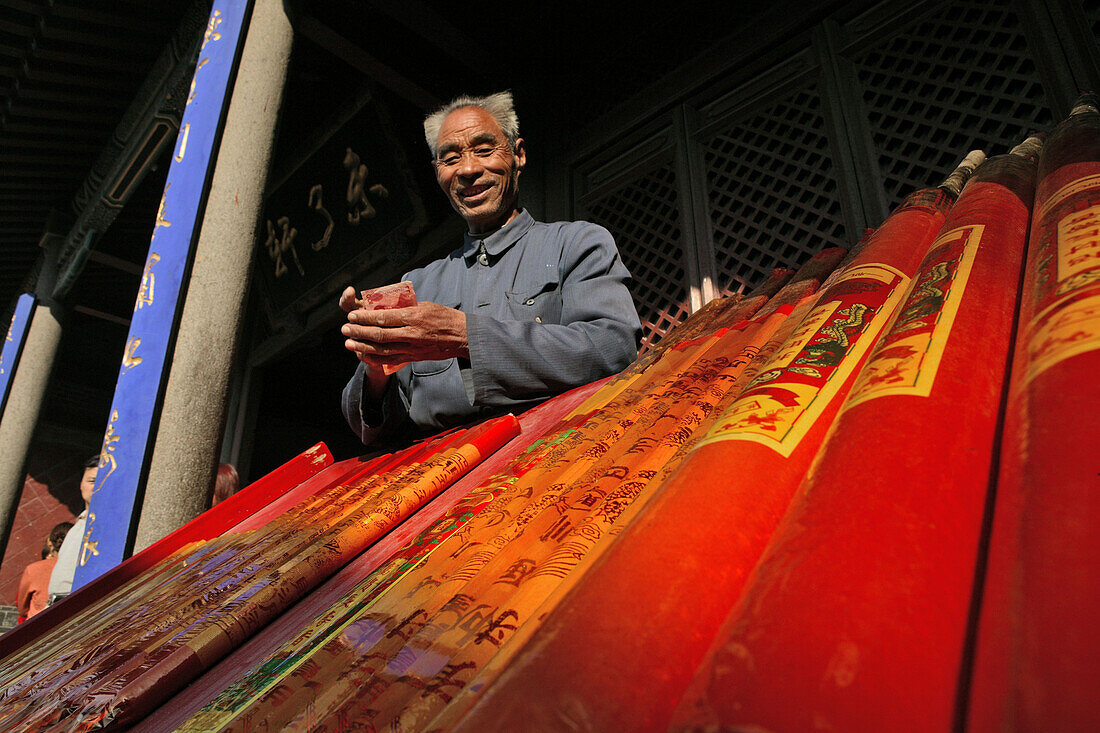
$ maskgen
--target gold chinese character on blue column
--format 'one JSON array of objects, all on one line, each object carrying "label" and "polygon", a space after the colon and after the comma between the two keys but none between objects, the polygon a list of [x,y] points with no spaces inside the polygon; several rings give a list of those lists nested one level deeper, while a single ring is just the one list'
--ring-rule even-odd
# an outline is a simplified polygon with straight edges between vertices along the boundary
[{"label": "gold chinese character on blue column", "polygon": [[215,10],[210,19],[206,30],[204,34],[203,42],[200,48],[200,51],[205,49],[208,42],[213,41],[217,41],[221,39],[221,35],[217,30],[223,21],[222,15],[220,10]]},{"label": "gold chinese character on blue column", "polygon": [[143,272],[139,292],[137,298],[137,309],[140,309],[146,305],[153,305],[154,301],[155,281],[155,276],[152,270],[153,266],[160,260],[160,256],[156,253],[150,253],[149,257]]},{"label": "gold chinese character on blue column", "polygon": [[209,59],[206,58],[199,61],[196,67],[196,72],[192,79],[187,100],[186,101],[185,106],[190,105],[194,99],[196,94],[198,76],[198,72],[208,63]]},{"label": "gold chinese character on blue column", "polygon": [[95,517],[94,513],[89,512],[86,523],[86,528],[81,547],[79,563],[81,566],[85,565],[90,556],[94,555],[98,557],[98,542],[90,540],[91,531],[95,521]]},{"label": "gold chinese character on blue column", "polygon": [[143,359],[135,354],[137,349],[141,343],[141,338],[131,336],[127,341],[122,359],[122,363],[124,367],[122,373],[124,374],[134,367],[142,363]]},{"label": "gold chinese character on blue column", "polygon": [[179,136],[178,151],[174,158],[175,162],[181,162],[184,160],[191,123],[189,122],[184,124],[184,126],[181,130]]},{"label": "gold chinese character on blue column", "polygon": [[[115,423],[119,415],[117,408],[113,411],[106,430],[97,468],[96,482],[102,487],[103,483],[117,468],[116,460],[114,454],[120,437],[115,431]],[[104,474],[103,469],[109,465],[110,469]]]},{"label": "gold chinese character on blue column", "polygon": [[171,186],[171,182],[166,185],[159,203],[156,217],[154,225],[154,237],[156,232],[156,227],[170,227],[172,223],[165,218],[165,212],[168,192]]}]

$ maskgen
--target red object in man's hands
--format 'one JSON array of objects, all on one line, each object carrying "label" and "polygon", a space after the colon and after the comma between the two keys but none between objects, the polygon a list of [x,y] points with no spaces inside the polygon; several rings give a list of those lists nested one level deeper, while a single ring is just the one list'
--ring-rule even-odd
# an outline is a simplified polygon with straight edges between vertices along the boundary
[{"label": "red object in man's hands", "polygon": [[398,283],[361,291],[362,302],[361,307],[367,310],[376,310],[408,307],[416,305],[417,301],[412,282],[404,281]]},{"label": "red object in man's hands", "polygon": [[[412,282],[406,281],[398,283],[361,291],[362,300],[360,307],[367,310],[378,310],[400,308],[415,306],[417,301]],[[400,364],[383,364],[379,365],[385,375],[392,375],[405,366],[408,362]]]}]

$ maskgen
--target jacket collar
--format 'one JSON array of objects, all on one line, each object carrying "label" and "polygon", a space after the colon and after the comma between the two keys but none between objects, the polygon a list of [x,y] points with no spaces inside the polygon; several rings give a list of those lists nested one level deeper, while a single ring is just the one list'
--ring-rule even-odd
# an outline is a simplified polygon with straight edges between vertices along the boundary
[{"label": "jacket collar", "polygon": [[513,219],[502,227],[490,233],[474,235],[468,232],[464,233],[463,257],[468,261],[474,260],[483,242],[490,257],[495,259],[521,239],[534,224],[534,218],[523,208]]}]

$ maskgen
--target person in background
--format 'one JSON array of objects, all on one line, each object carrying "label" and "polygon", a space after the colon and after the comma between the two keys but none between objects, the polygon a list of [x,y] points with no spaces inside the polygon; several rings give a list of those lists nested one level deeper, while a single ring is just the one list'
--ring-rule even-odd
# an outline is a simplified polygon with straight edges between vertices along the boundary
[{"label": "person in background", "polygon": [[[341,294],[339,305],[347,315],[341,329],[347,347],[361,362],[342,394],[342,413],[365,445],[384,437],[414,437],[505,412],[519,412],[560,393],[620,371],[635,359],[642,328],[627,286],[630,276],[607,229],[586,221],[539,223],[519,203],[519,180],[528,159],[510,91],[482,97],[461,96],[425,118],[424,129],[438,185],[468,228],[463,243],[449,255],[402,277],[412,283],[418,303],[414,307],[368,310],[351,286]],[[391,376],[382,367],[411,363]]]},{"label": "person in background", "polygon": [[74,525],[70,522],[61,522],[53,528],[46,540],[42,552],[42,559],[29,564],[22,574],[18,588],[16,603],[19,616],[17,622],[21,623],[47,608],[48,586],[52,571],[57,561],[58,552],[68,532]]},{"label": "person in background", "polygon": [[78,516],[76,521],[66,536],[58,552],[57,561],[52,571],[48,585],[49,605],[70,593],[84,535],[89,503],[95,488],[95,483],[100,456],[96,455],[85,462],[80,485],[81,496],[84,502],[84,509]]},{"label": "person in background", "polygon": [[239,489],[239,476],[235,467],[227,463],[220,463],[217,471],[213,496],[212,501],[212,506],[216,505],[236,493]]}]

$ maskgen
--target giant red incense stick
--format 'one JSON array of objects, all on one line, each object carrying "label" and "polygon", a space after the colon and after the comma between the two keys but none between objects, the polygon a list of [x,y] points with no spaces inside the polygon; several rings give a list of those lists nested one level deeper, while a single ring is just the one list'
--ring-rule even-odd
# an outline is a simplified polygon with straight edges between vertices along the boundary
[{"label": "giant red incense stick", "polygon": [[707,725],[805,731],[823,725],[842,730],[951,730],[957,686],[964,656],[972,587],[992,467],[1034,182],[1038,140],[1032,137],[1027,146],[984,163],[966,187],[925,258],[896,317],[871,354],[820,453],[701,668],[698,682],[678,712],[676,729]]},{"label": "giant red incense stick", "polygon": [[1100,612],[1100,539],[1095,526],[1100,507],[1098,449],[1100,442],[1100,227],[1100,121],[1095,94],[1079,98],[1071,115],[1049,134],[1040,161],[1015,355],[984,601],[979,626],[970,720],[973,730],[1086,730],[1100,728],[1100,707],[1096,703],[1096,673],[1100,650],[1100,630],[1095,621]]}]

